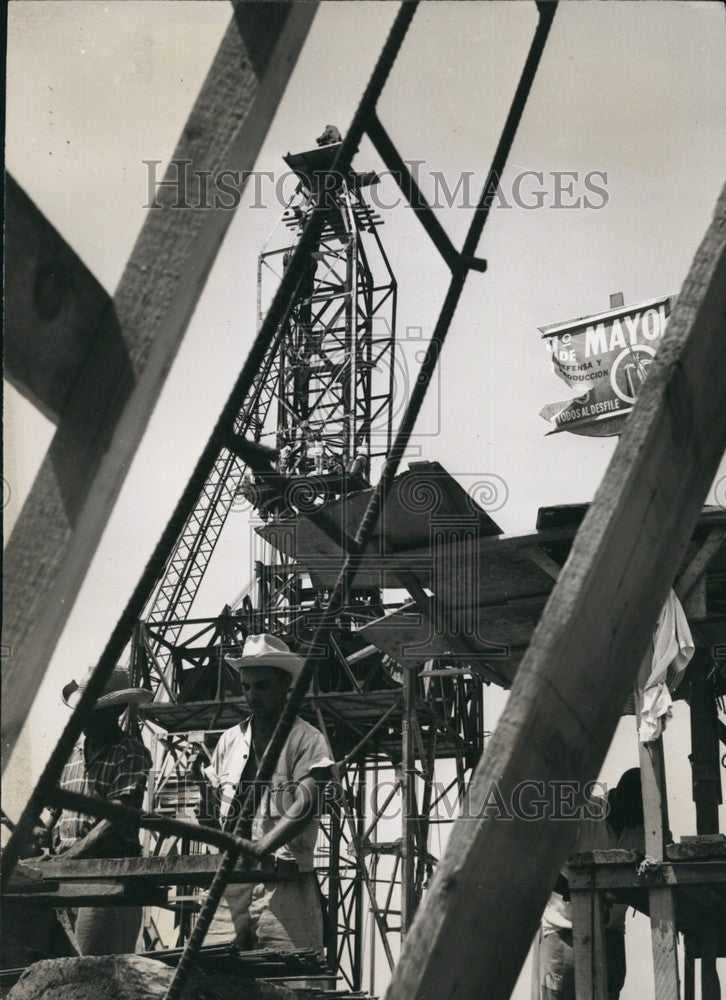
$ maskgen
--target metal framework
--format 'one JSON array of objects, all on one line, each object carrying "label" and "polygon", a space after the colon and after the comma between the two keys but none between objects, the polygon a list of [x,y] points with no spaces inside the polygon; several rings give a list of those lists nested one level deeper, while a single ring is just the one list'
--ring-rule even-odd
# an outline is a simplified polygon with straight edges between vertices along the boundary
[{"label": "metal framework", "polygon": [[[391,399],[394,373],[396,282],[378,232],[383,220],[366,203],[362,189],[379,180],[372,174],[340,176],[330,170],[340,144],[333,143],[308,152],[285,157],[285,161],[299,174],[301,182],[260,255],[258,265],[258,304],[260,324],[292,254],[322,186],[327,213],[317,247],[312,250],[285,323],[272,382],[276,397],[276,446],[286,449],[283,471],[288,475],[332,472],[336,465],[344,468],[357,453],[367,458],[385,457],[390,446],[392,426]],[[317,471],[309,452],[310,441],[321,440]]]},{"label": "metal framework", "polygon": [[[555,5],[538,4],[540,20],[481,198],[461,253],[451,243],[422,199],[375,114],[375,106],[417,5],[403,4],[345,140],[336,153],[333,166],[346,174],[351,158],[365,132],[391,168],[453,275],[412,397],[354,538],[346,539],[344,564],[325,604],[316,608],[314,597],[307,623],[313,631],[302,670],[255,778],[268,782],[308,688],[316,677],[318,686],[311,704],[319,726],[327,732],[337,756],[338,797],[331,804],[326,831],[330,954],[338,960],[346,952],[352,977],[361,967],[366,904],[391,963],[391,919],[400,915],[401,929],[406,929],[434,860],[428,851],[427,831],[435,819],[435,806],[448,794],[433,787],[434,764],[442,756],[456,760],[455,788],[464,789],[468,769],[482,748],[481,681],[444,662],[432,662],[421,672],[404,665],[397,684],[383,656],[369,670],[367,648],[334,649],[344,632],[355,635],[357,618],[366,618],[366,599],[356,599],[350,587],[366,553],[418,413],[469,269],[484,269],[473,256],[487,216],[491,182],[502,173],[555,12]],[[306,606],[301,588],[287,585],[297,570],[272,568],[261,584],[264,601],[257,610],[248,602],[240,614],[227,610],[221,622],[161,618],[136,626],[156,582],[173,554],[178,536],[187,524],[225,447],[249,465],[258,454],[259,428],[245,423],[254,440],[229,441],[239,436],[241,413],[255,380],[296,305],[303,309],[299,283],[310,279],[310,254],[318,252],[326,224],[327,207],[314,195],[313,207],[262,323],[252,351],[191,480],[69,721],[2,856],[4,882],[11,874],[43,806],[48,803],[137,826],[166,837],[217,846],[223,851],[207,897],[182,952],[166,1000],[179,999],[233,865],[249,845],[239,835],[252,799],[247,800],[232,834],[164,815],[161,786],[156,788],[157,815],[142,813],[60,790],[56,782],[87,717],[136,627],[134,666],[142,683],[152,683],[153,672],[169,700],[157,703],[155,712],[166,712],[170,758],[183,775],[189,761],[188,744],[172,715],[204,703],[182,701],[186,682],[201,687],[216,679],[217,686],[207,706],[220,724],[224,712],[240,712],[234,693],[229,697],[222,651],[272,614],[276,623]],[[641,751],[650,858],[642,873],[622,870],[623,859],[586,859],[572,877],[578,994],[603,998],[607,995],[607,974],[604,973],[602,891],[648,890],[658,997],[677,997],[679,977],[676,945],[676,894],[694,899],[693,885],[704,884],[697,898],[710,923],[702,935],[699,917],[687,938],[685,996],[695,996],[693,960],[702,959],[702,997],[720,995],[715,960],[726,876],[712,828],[717,824],[717,718],[713,666],[704,660],[691,683],[694,783],[700,843],[676,845],[676,852],[664,843],[667,829],[661,745]],[[693,406],[692,426],[713,425],[711,406],[701,406],[689,386],[698,384],[716,355],[717,318],[724,314],[721,282],[715,261],[723,259],[723,204],[688,280],[679,319],[681,344],[696,349],[675,355],[680,383],[673,377],[652,390],[676,396],[676,387]],[[424,911],[410,939],[413,945],[396,970],[391,996],[411,996],[411,983],[425,976],[429,991],[443,988],[442,936],[448,932],[438,910],[433,934]],[[490,930],[479,955],[470,955],[471,937],[455,942],[457,955],[471,957],[471,965],[457,978],[458,995],[477,996],[483,971],[511,985],[519,967],[518,957],[530,945],[531,928],[521,916],[516,949],[510,947],[508,963],[501,960],[501,935]],[[400,794],[404,804],[403,833],[399,844],[378,838],[383,808],[365,805],[370,774],[393,765],[392,797]],[[688,452],[680,479],[687,481],[689,472],[698,472],[704,495],[716,448],[695,449],[687,433],[676,443],[676,459]],[[477,872],[498,899],[511,897],[511,883],[494,885],[491,869],[506,856],[497,850],[479,850]],[[358,414],[330,439],[339,447],[353,448],[371,413]],[[624,516],[618,508],[633,494],[616,495],[616,513],[610,523],[632,533],[643,529],[629,508]],[[381,874],[385,858],[404,873],[398,913],[394,896],[395,875]],[[672,411],[645,412],[644,428],[672,425]],[[305,394],[293,380],[279,379],[281,400],[291,384],[295,407],[305,404]],[[624,462],[629,479],[642,476],[642,450]],[[154,642],[170,653],[171,672],[155,662]],[[467,885],[452,895],[450,883],[440,880],[447,892],[465,907],[471,890]],[[677,516],[687,523],[693,512],[683,502],[668,522],[673,530]],[[556,871],[554,849],[533,858],[540,873],[549,860]],[[328,689],[319,679],[337,662],[341,672]],[[180,643],[173,629],[197,626],[196,634]],[[671,447],[673,438],[662,436],[651,464],[662,464],[663,441]],[[602,637],[613,621],[593,616],[596,631]],[[665,494],[663,480],[647,480],[654,497]],[[650,526],[663,517],[656,504],[645,516]],[[529,730],[516,732],[515,752],[520,753],[518,742],[532,741]],[[625,577],[609,570],[612,591],[623,585]],[[647,576],[645,562],[630,587],[636,590]],[[495,906],[485,915],[490,926],[500,919]],[[504,754],[492,755],[494,767],[508,766]],[[329,380],[331,402],[345,400]],[[341,858],[341,846],[351,844],[351,862]],[[350,706],[366,706],[367,715],[356,718]],[[544,691],[546,674],[531,671]],[[602,553],[594,548],[585,560],[602,560]],[[589,583],[594,592],[602,579],[595,573]],[[613,724],[619,703],[607,707]],[[389,892],[381,898],[378,886],[384,882]],[[196,664],[185,674],[185,657]],[[550,889],[546,870],[540,888]],[[175,810],[179,801],[178,788],[172,791]],[[284,588],[285,600],[271,600]],[[341,872],[352,869],[347,885]],[[698,441],[712,446],[706,433]]]},{"label": "metal framework", "polygon": [[[233,833],[224,834],[164,817],[146,816],[58,791],[57,784],[63,767],[112,670],[132,636],[154,590],[176,552],[178,541],[206,492],[212,509],[210,486],[223,448],[233,445],[236,455],[250,465],[260,433],[259,426],[235,435],[240,417],[259,388],[259,375],[295,305],[300,285],[309,279],[311,255],[319,251],[330,215],[320,191],[315,191],[310,212],[239,377],[188,484],[28,802],[2,857],[3,882],[12,873],[24,841],[28,838],[43,806],[51,802],[87,809],[92,815],[115,817],[144,828],[181,836],[219,845],[224,850],[208,894],[178,963],[166,1000],[178,1000],[240,851],[246,850],[240,831],[253,805],[248,795]],[[257,772],[256,782],[269,782],[281,750],[314,678],[320,675],[349,598],[350,587],[371,538],[421,407],[470,269],[485,271],[486,263],[474,256],[489,212],[491,186],[502,173],[550,30],[556,4],[538,4],[539,22],[481,196],[461,251],[455,248],[424,199],[375,113],[378,101],[418,4],[402,4],[347,134],[334,155],[330,170],[346,179],[353,155],[364,134],[368,135],[405,194],[452,273],[449,287],[394,441],[354,537],[345,540],[345,561],[327,601],[318,611],[302,669]],[[460,750],[463,740],[448,720],[431,717],[439,702],[433,695],[421,726],[413,676],[404,676],[403,748],[400,784],[411,820],[401,844],[400,862],[407,880],[401,903],[401,925],[405,928],[430,863],[423,833],[431,817],[415,805],[416,760],[422,765],[424,789],[422,801],[432,802],[430,770],[441,731],[449,733]],[[357,871],[365,883],[371,872],[359,863],[366,832],[363,804],[356,813],[348,800],[364,802],[366,772],[359,764],[356,784],[342,782],[342,810],[350,824],[351,837],[358,847]],[[357,347],[359,315],[349,294],[348,357],[351,388],[365,383],[371,369],[360,363]],[[337,426],[334,440],[350,452],[373,425],[371,409],[356,414],[348,425]],[[383,741],[384,725],[374,725],[370,733],[359,732],[359,753],[375,731]],[[201,544],[193,561],[202,567],[210,552],[208,544]],[[354,901],[358,930],[362,926],[363,902],[359,891]],[[354,966],[360,967],[362,936],[354,937]],[[194,574],[179,571],[174,593]],[[470,705],[477,705],[477,681],[471,683]],[[479,708],[466,713],[479,723],[475,731],[481,733]],[[369,893],[370,909],[381,912],[374,892]],[[315,702],[323,724],[329,728],[318,702],[325,697],[322,691]],[[343,374],[340,357],[329,372]],[[381,936],[386,940],[390,928],[384,923]],[[335,401],[335,392],[331,378],[329,396]],[[352,201],[347,216],[355,218]],[[167,677],[164,689],[174,690]],[[462,695],[455,700],[461,711]],[[341,843],[333,834],[330,844]],[[173,593],[163,596],[168,605]]]},{"label": "metal framework", "polygon": [[[329,500],[366,485],[372,459],[387,457],[391,442],[395,356],[396,282],[378,231],[382,222],[365,202],[363,191],[377,176],[332,170],[340,142],[284,158],[300,180],[258,259],[258,309],[260,325],[316,205],[322,201],[323,227],[244,406],[235,423],[235,439],[218,457],[133,638],[132,681],[156,692],[149,718],[163,730],[152,735],[155,765],[146,806],[153,813],[193,816],[201,802],[193,774],[199,756],[209,755],[222,731],[245,714],[236,676],[225,662],[224,653],[239,649],[249,633],[264,630],[292,637],[297,648],[310,641],[321,613],[323,593],[313,586],[305,567],[280,551],[255,564],[255,577],[241,601],[212,620],[188,617],[193,600],[236,495],[242,492],[263,519],[318,511]],[[363,985],[365,954],[369,955],[368,987],[374,986],[377,946],[381,946],[390,967],[436,859],[429,851],[429,830],[452,819],[482,747],[483,686],[480,677],[449,676],[444,663],[432,659],[433,675],[419,678],[358,638],[359,629],[401,606],[379,591],[352,588],[329,636],[313,702],[303,710],[328,737],[339,761],[335,776],[336,797],[323,821],[317,867],[327,905],[327,959],[354,990]],[[148,946],[181,946],[191,934],[202,892],[176,899],[174,932],[165,936],[150,910],[144,927]],[[278,466],[262,468],[257,454],[255,475],[234,448],[245,433],[256,443],[273,443]],[[204,848],[185,837],[172,842],[148,835],[146,851],[196,853]],[[381,805],[373,775],[390,777],[390,791]],[[446,762],[443,796],[435,793],[437,760]],[[441,799],[449,806],[448,816],[439,816]]]},{"label": "metal framework", "polygon": [[[231,447],[222,448],[186,521],[142,618],[152,624],[176,618],[176,629],[165,634],[166,643],[152,646],[157,660],[168,667],[171,647],[181,632],[234,501],[241,491],[264,514],[340,494],[370,473],[370,460],[385,457],[391,445],[397,285],[377,230],[383,221],[365,202],[363,188],[378,181],[375,175],[350,172],[345,178],[330,170],[341,143],[333,143],[309,152],[285,157],[301,179],[258,259],[258,317],[259,327],[322,191],[326,210],[317,248],[310,252],[290,305],[253,380],[251,391],[236,419]],[[249,437],[253,442],[270,441],[277,455],[279,476],[249,470],[260,461],[246,463],[234,446]],[[355,478],[346,475],[357,455],[361,473]],[[318,477],[314,483],[305,478],[315,473]]]},{"label": "metal framework", "polygon": [[[358,640],[356,628],[374,619],[369,605],[354,602],[342,610],[346,626],[334,631],[319,670],[317,688],[300,713],[327,735],[337,761],[331,795],[322,823],[315,863],[326,904],[326,950],[328,963],[352,989],[374,989],[377,961],[386,961],[391,968],[437,858],[430,845],[430,834],[453,819],[484,744],[482,680],[440,658],[429,662],[422,671],[397,666],[384,654]],[[178,623],[140,624],[135,641],[136,683],[159,684],[167,674],[151,649],[169,647],[174,668],[166,700],[150,707],[148,718],[159,727],[153,738],[153,781],[148,790],[147,809],[159,815],[195,816],[200,806],[199,761],[206,763],[221,732],[247,715],[235,675],[224,662],[224,653],[239,647],[249,632],[271,627],[267,611],[248,606],[233,614],[228,608],[217,618],[184,622],[181,642],[170,643],[165,635],[177,633]],[[154,912],[146,914],[146,946],[179,947],[189,938],[203,892],[187,893],[175,905],[174,933],[163,935]],[[270,610],[278,631],[288,636],[296,627],[310,630],[318,609],[309,596],[304,604],[287,604],[284,616],[275,604],[276,590]],[[196,853],[204,847],[188,837],[161,840],[148,836],[147,853]]]}]

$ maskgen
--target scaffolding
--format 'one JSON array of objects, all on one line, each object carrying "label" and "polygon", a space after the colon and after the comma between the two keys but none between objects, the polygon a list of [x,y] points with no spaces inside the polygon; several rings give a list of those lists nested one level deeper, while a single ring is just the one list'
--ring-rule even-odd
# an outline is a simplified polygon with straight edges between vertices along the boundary
[{"label": "scaffolding", "polygon": [[[395,562],[403,549],[389,545],[387,505],[396,495],[396,474],[468,273],[487,266],[474,256],[488,214],[492,181],[502,174],[554,16],[555,5],[538,4],[539,23],[462,252],[455,249],[426,204],[376,115],[376,104],[417,5],[401,8],[353,122],[330,167],[347,177],[353,153],[365,133],[396,177],[451,271],[451,282],[417,381],[376,488],[360,491],[349,522],[345,487],[303,513],[263,455],[260,422],[238,423],[267,358],[272,358],[287,330],[314,330],[303,288],[329,219],[317,193],[242,372],[182,497],[2,855],[3,883],[7,883],[44,804],[51,804],[134,825],[160,837],[210,845],[222,852],[207,869],[209,891],[178,960],[168,1000],[179,996],[222,892],[246,846],[239,830],[228,834],[164,812],[163,788],[156,787],[157,812],[149,815],[57,789],[59,776],[86,719],[135,629],[133,668],[140,683],[157,686],[156,719],[166,721],[169,757],[187,769],[190,743],[207,750],[204,734],[243,711],[222,654],[268,620],[311,631],[303,668],[257,773],[257,781],[267,781],[313,678],[319,682],[308,708],[336,749],[339,802],[332,801],[327,826],[328,895],[338,910],[328,917],[329,955],[337,961],[347,952],[351,979],[360,974],[366,898],[385,950],[391,948],[389,919],[398,916],[409,937],[390,986],[391,998],[416,996],[423,981],[433,993],[450,983],[449,961],[457,961],[456,997],[476,997],[485,981],[493,995],[508,996],[531,940],[533,924],[566,852],[566,836],[550,827],[534,846],[535,829],[518,824],[510,843],[500,824],[460,824],[413,924],[412,915],[435,860],[428,852],[427,829],[436,818],[433,762],[446,756],[457,761],[455,783],[476,799],[493,772],[510,782],[537,774],[588,777],[597,772],[635,672],[631,647],[644,648],[658,604],[675,575],[689,539],[700,543],[682,570],[708,586],[707,572],[724,537],[696,538],[700,505],[724,446],[720,420],[725,389],[717,339],[723,317],[723,201],[672,317],[667,357],[658,378],[648,379],[611,469],[582,526],[550,527],[508,543],[481,516],[473,547],[468,530],[450,540],[449,565],[466,549],[483,571],[473,630],[462,635],[459,616],[442,616],[456,634],[443,637],[435,627],[437,603],[460,611],[454,575],[418,561],[420,546],[408,547],[403,567]],[[322,566],[292,566],[284,538],[277,534],[281,561],[259,573],[260,604],[248,601],[210,621],[167,613],[180,591],[176,583],[163,595],[166,611],[143,615],[206,486],[215,476],[229,495],[229,478],[214,470],[225,448],[267,480],[273,499],[262,534],[269,540],[287,516],[335,541]],[[662,882],[649,888],[658,1000],[675,997],[678,990],[672,854],[653,858]],[[371,773],[392,761],[406,816],[400,844],[373,837],[380,809],[366,813],[365,792]],[[715,653],[706,668],[708,683],[692,689],[694,717],[710,736],[694,747],[694,760],[718,764],[713,707],[722,661]],[[481,684],[491,680],[515,688],[490,750],[472,779],[471,769],[483,747]],[[580,743],[565,744],[562,705],[567,701],[552,671],[577,684],[586,651],[591,656],[591,700],[566,717]],[[660,816],[650,843],[662,846],[665,791],[656,750],[649,758],[647,818]],[[349,455],[371,424],[371,408],[336,426],[329,443]],[[587,996],[603,997],[602,952],[595,947],[579,962]],[[384,857],[403,871],[400,905],[376,895]],[[275,383],[302,423],[306,391],[291,365],[291,374]],[[326,406],[348,406],[340,366],[318,354],[329,377]],[[696,773],[700,826],[712,824],[716,781]],[[616,879],[593,885],[593,858],[577,890],[586,891],[598,939],[599,891],[616,886]],[[482,624],[493,620],[519,636],[506,656]],[[417,606],[383,602],[381,573],[389,575]],[[716,935],[691,944],[690,960],[702,949],[708,979],[720,943]],[[712,915],[722,913],[722,894],[710,892],[724,872],[710,867],[703,880]],[[492,897],[477,915],[477,949],[472,950],[471,901],[483,884]],[[498,578],[494,569],[509,555],[512,566],[498,599],[482,597]],[[340,844],[353,845],[351,888],[342,885]],[[370,373],[355,351],[350,357],[351,387],[363,384]],[[191,546],[178,550],[180,559],[203,567],[210,554],[206,540],[195,556]],[[688,427],[676,434],[677,414],[668,409],[675,398],[687,405]],[[674,543],[639,546],[640,536],[662,530]],[[508,935],[502,940],[503,904],[514,891],[519,904],[507,916]],[[714,834],[703,834],[699,848],[711,866]],[[353,649],[333,649],[344,632],[356,637]],[[319,606],[314,574],[330,582]],[[201,886],[201,875],[187,864],[184,882]],[[180,801],[170,772],[167,785],[174,811]],[[177,579],[198,585],[193,573],[177,568]],[[583,637],[576,615],[586,611],[589,630]],[[342,690],[320,683],[326,668]],[[350,716],[352,705],[366,706],[362,721]],[[331,525],[327,516],[337,503],[343,515]],[[179,884],[180,873],[165,872],[165,884]],[[644,613],[629,613],[640,595]],[[598,609],[603,597],[613,618]],[[502,880],[501,861],[512,863]],[[212,697],[193,700],[211,687]],[[13,884],[21,898],[27,886]]]},{"label": "scaffolding", "polygon": [[[147,810],[158,814],[194,820],[200,809],[200,793],[192,773],[209,757],[221,732],[247,715],[237,679],[224,656],[241,649],[248,634],[266,631],[281,635],[296,648],[308,649],[334,581],[320,578],[321,567],[296,545],[309,526],[334,516],[336,537],[341,538],[370,495],[371,463],[389,455],[393,427],[397,285],[379,233],[382,220],[365,202],[365,188],[379,181],[375,174],[333,170],[342,143],[335,142],[283,158],[298,178],[297,186],[258,258],[258,320],[261,325],[315,207],[324,214],[320,236],[306,255],[301,277],[255,380],[248,402],[236,418],[233,437],[219,455],[134,634],[131,653],[132,682],[155,691],[148,714],[155,765],[147,795]],[[333,796],[324,817],[316,865],[326,901],[326,950],[329,965],[354,989],[362,987],[366,959],[373,984],[380,946],[390,969],[436,860],[429,850],[429,830],[452,820],[483,747],[483,678],[466,670],[451,675],[446,654],[427,659],[432,674],[417,676],[413,662],[405,668],[361,635],[361,630],[401,608],[401,599],[376,576],[352,583],[318,665],[315,694],[301,713],[327,735],[336,759]],[[262,538],[253,578],[238,599],[214,618],[194,618],[189,612],[226,519],[240,496]],[[483,511],[472,508],[441,469],[420,468],[402,492],[430,488],[450,500],[449,513],[488,534],[498,530]],[[204,892],[187,890],[175,903],[175,925],[170,939],[149,910],[144,928],[148,946],[182,946],[190,935]],[[205,848],[187,837],[172,840],[147,835],[147,854],[198,853]],[[452,775],[443,794],[436,794],[436,761],[447,761]],[[418,514],[419,543],[429,540],[428,511]],[[260,448],[247,461],[238,450],[246,435]],[[384,803],[376,800],[379,779],[391,785]],[[443,798],[449,809],[444,819],[436,813]]]}]

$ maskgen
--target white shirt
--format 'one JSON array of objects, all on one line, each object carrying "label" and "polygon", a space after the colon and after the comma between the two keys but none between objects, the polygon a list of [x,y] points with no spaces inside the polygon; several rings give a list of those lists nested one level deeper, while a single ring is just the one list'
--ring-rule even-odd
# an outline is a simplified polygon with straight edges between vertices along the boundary
[{"label": "white shirt", "polygon": [[[332,753],[323,735],[309,723],[297,717],[283,747],[269,787],[264,791],[261,802],[252,822],[252,839],[259,840],[275,826],[295,800],[295,784],[316,772],[329,770],[333,764]],[[209,766],[203,771],[218,793],[220,806],[220,821],[224,822],[235,799],[241,776],[250,756],[250,722],[248,720],[224,732],[220,738]],[[312,871],[314,867],[314,850],[320,822],[315,816],[301,833],[274,852],[276,857],[297,862],[300,871]]]}]

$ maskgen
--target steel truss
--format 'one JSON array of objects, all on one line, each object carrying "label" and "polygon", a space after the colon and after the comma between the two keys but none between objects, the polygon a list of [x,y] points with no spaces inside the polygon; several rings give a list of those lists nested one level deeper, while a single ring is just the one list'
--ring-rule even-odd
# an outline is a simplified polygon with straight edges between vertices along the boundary
[{"label": "steel truss", "polygon": [[[361,188],[376,178],[351,172],[347,179],[338,178],[334,189],[327,185],[328,213],[316,249],[311,252],[291,303],[256,375],[248,399],[235,422],[233,439],[267,443],[280,455],[277,465],[279,475],[249,472],[250,464],[232,447],[221,450],[177,541],[143,616],[150,623],[172,618],[181,623],[188,614],[236,496],[241,492],[266,516],[311,500],[340,494],[369,475],[371,459],[384,457],[390,448],[395,357],[396,282],[377,230],[383,222],[366,204]],[[304,175],[258,259],[258,321],[260,325],[313,207],[317,184],[334,176],[318,168]],[[329,167],[340,144],[314,151]],[[160,662],[169,665],[168,645],[153,649]],[[360,456],[358,475],[349,479],[347,474],[356,455]],[[307,154],[299,154],[304,168]],[[315,483],[308,477],[318,472]]]},{"label": "steel truss", "polygon": [[[227,608],[214,619],[189,618],[190,608],[236,495],[241,491],[264,520],[292,511],[304,513],[367,483],[372,459],[385,458],[391,444],[395,362],[396,282],[378,232],[381,221],[365,202],[362,189],[376,178],[351,172],[344,177],[329,173],[339,143],[285,159],[301,180],[258,258],[258,319],[261,324],[323,187],[326,218],[235,427],[235,435],[275,449],[278,467],[252,470],[231,441],[218,457],[133,638],[132,661],[134,681],[156,692],[150,718],[163,729],[153,734],[155,768],[146,803],[151,812],[191,817],[202,808],[198,780],[200,759],[209,757],[219,733],[245,715],[237,679],[225,662],[225,653],[239,650],[249,632],[268,631],[290,637],[297,649],[313,636],[323,603],[301,566],[278,552],[273,563],[257,561],[251,586],[238,609]],[[458,802],[481,748],[482,684],[478,678],[418,678],[356,639],[356,630],[398,606],[373,593],[353,590],[329,639],[328,660],[306,715],[328,736],[337,758],[333,797],[323,819],[318,852],[318,871],[326,904],[326,946],[328,962],[354,990],[363,985],[367,955],[369,988],[373,988],[380,949],[390,969],[436,859],[429,851],[429,832],[439,824],[436,762],[449,761]],[[148,947],[182,945],[190,933],[201,896],[194,892],[175,899],[175,927],[166,937],[150,913],[144,926]],[[148,853],[203,849],[184,837],[177,845],[147,834]],[[380,775],[391,775],[391,791],[381,809],[376,784]]]}]

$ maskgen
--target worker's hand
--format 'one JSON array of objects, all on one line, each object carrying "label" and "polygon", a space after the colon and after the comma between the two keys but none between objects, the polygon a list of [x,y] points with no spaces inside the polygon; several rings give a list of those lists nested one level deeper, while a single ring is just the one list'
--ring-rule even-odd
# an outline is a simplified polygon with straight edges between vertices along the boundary
[{"label": "worker's hand", "polygon": [[239,870],[245,870],[258,867],[261,861],[261,856],[258,846],[259,842],[245,840],[246,848],[239,855],[235,867]]},{"label": "worker's hand", "polygon": [[204,769],[209,762],[203,752],[199,751],[192,759],[189,772],[191,780],[199,782],[206,782],[206,777],[204,773]]},{"label": "worker's hand", "polygon": [[247,854],[253,865],[259,864],[265,856],[265,852],[261,841],[249,841],[250,845]]},{"label": "worker's hand", "polygon": [[21,859],[40,857],[50,849],[50,830],[41,824],[34,827],[31,837],[24,847],[21,853]]},{"label": "worker's hand", "polygon": [[82,846],[82,841],[78,841],[78,843],[72,846],[58,855],[56,856],[61,857],[65,860],[72,860],[86,857],[85,849],[85,845]]},{"label": "worker's hand", "polygon": [[33,840],[41,850],[50,849],[52,842],[52,827],[41,824],[34,828],[33,835]]}]

